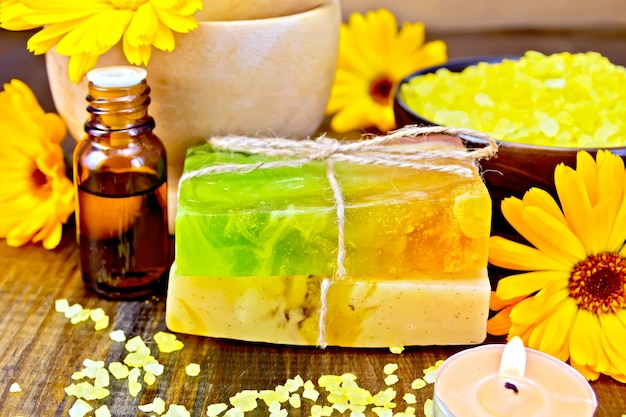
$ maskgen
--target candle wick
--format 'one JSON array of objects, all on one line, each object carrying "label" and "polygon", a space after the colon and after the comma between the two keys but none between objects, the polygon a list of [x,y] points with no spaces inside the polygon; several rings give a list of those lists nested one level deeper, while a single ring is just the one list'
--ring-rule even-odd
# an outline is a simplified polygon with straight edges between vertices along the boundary
[{"label": "candle wick", "polygon": [[516,395],[520,392],[519,391],[516,385],[512,383],[507,381],[506,383],[505,381],[504,388],[512,390]]}]

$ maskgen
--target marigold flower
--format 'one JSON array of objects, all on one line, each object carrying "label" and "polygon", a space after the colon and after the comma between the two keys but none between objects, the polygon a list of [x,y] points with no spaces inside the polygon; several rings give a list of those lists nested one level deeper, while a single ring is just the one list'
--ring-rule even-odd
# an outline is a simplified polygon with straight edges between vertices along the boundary
[{"label": "marigold flower", "polygon": [[498,282],[495,295],[492,299],[491,309],[501,311],[488,321],[488,332],[497,335],[520,336],[527,346],[545,352],[571,364],[588,379],[593,380],[604,374],[626,383],[626,352],[623,348],[626,332],[626,172],[622,158],[607,151],[598,151],[595,162],[590,153],[578,151],[576,170],[561,164],[555,168],[555,183],[561,207],[547,192],[533,187],[520,199],[511,197],[502,201],[502,211],[506,219],[532,246],[514,242],[495,235],[491,238],[489,260],[493,265],[512,270],[529,271],[503,278]]},{"label": "marigold flower", "polygon": [[21,246],[29,242],[41,242],[46,249],[53,249],[59,244],[62,233],[62,226],[74,210],[72,183],[66,175],[63,151],[60,145],[66,135],[66,128],[61,118],[57,114],[44,112],[30,88],[21,81],[15,79],[4,85],[4,91],[0,92],[0,142],[0,175],[3,179],[3,185],[0,189],[0,238],[5,238],[9,246]]},{"label": "marigold flower", "polygon": [[352,13],[347,24],[341,25],[338,65],[326,112],[330,115],[334,115],[331,120],[331,128],[338,132],[367,128],[374,126],[384,132],[395,128],[395,122],[392,105],[394,92],[398,82],[407,75],[417,70],[446,62],[447,58],[447,48],[445,43],[439,40],[424,43],[425,29],[422,23],[404,23],[399,30],[394,14],[384,8],[364,14]]},{"label": "marigold flower", "polygon": [[121,41],[125,55],[129,63],[135,65],[147,65],[151,56],[152,47],[165,51],[172,51],[176,45],[173,32],[186,33],[196,28],[197,24],[193,14],[203,6],[201,0],[77,0],[58,1],[37,0],[6,0],[0,3],[0,27],[10,30],[26,30],[40,27],[44,27],[29,39],[27,46],[30,51],[41,55],[54,47],[57,53],[70,57],[69,66],[69,76],[72,81],[78,83],[88,71],[95,67],[99,57]]}]

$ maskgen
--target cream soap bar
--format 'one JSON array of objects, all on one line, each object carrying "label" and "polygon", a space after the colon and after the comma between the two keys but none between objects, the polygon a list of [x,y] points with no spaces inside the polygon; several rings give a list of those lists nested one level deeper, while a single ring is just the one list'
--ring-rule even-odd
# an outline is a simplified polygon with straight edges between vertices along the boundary
[{"label": "cream soap bar", "polygon": [[[390,346],[394,344],[475,343],[483,340],[489,290],[485,270],[491,219],[491,199],[473,163],[443,157],[428,162],[430,169],[334,162],[331,179],[328,161],[309,162],[292,167],[275,166],[286,159],[246,153],[217,151],[207,144],[189,149],[179,190],[179,203],[176,219],[175,263],[170,276],[166,320],[171,330],[209,336],[287,344],[335,344],[345,346]],[[448,154],[456,148],[448,143],[411,143],[412,148]],[[340,222],[336,190],[330,183],[336,178],[345,210]],[[446,169],[450,167],[462,168],[466,175]],[[460,309],[458,300],[460,296],[468,307]],[[438,314],[444,324],[433,325]],[[212,172],[215,167],[224,168],[226,172]],[[240,172],[239,167],[253,167]]]},{"label": "cream soap bar", "polygon": [[166,310],[166,323],[169,329],[176,332],[223,338],[294,345],[329,345],[349,347],[387,347],[396,346],[477,344],[485,339],[490,289],[486,267],[473,272],[417,275],[411,279],[391,280],[364,278],[329,281],[326,294],[322,294],[324,278],[312,276],[220,277],[180,275],[175,263],[171,271]]}]

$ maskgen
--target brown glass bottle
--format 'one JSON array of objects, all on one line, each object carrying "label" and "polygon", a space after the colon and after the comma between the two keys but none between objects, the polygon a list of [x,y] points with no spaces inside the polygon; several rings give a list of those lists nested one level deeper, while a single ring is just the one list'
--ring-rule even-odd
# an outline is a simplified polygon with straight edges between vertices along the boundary
[{"label": "brown glass bottle", "polygon": [[150,90],[145,79],[146,71],[137,67],[105,67],[88,72],[88,118],[85,124],[86,137],[75,147],[73,161],[76,203],[77,242],[79,247],[82,276],[87,287],[105,298],[130,299],[142,298],[162,290],[169,266],[167,207],[167,175],[166,152],[163,144],[153,132],[155,122],[148,112]]}]

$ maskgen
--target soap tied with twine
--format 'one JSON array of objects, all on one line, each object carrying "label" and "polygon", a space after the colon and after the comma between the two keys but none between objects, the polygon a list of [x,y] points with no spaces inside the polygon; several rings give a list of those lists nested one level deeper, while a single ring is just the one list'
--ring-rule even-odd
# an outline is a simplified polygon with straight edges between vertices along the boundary
[{"label": "soap tied with twine", "polygon": [[[342,141],[322,136],[315,139],[305,139],[299,140],[274,137],[250,137],[233,135],[208,138],[207,143],[216,151],[233,152],[283,158],[275,161],[265,161],[246,164],[217,164],[184,173],[180,179],[180,183],[192,178],[222,173],[245,173],[260,169],[268,169],[288,167],[299,167],[312,162],[326,162],[326,177],[332,189],[338,229],[337,264],[334,279],[339,280],[346,278],[344,233],[345,215],[345,205],[340,184],[337,180],[334,168],[336,162],[404,168],[445,172],[467,177],[474,175],[474,171],[466,166],[450,162],[455,161],[475,164],[482,159],[489,159],[497,153],[497,144],[489,135],[468,129],[433,126],[410,125],[381,136],[364,136],[358,141]],[[444,135],[458,137],[466,143],[472,143],[471,147],[451,146],[447,149],[417,149],[412,139],[430,135]],[[318,347],[326,348],[325,334],[326,295],[331,282],[327,277],[321,283],[321,309],[320,313]],[[445,159],[444,165],[437,162]]]}]

